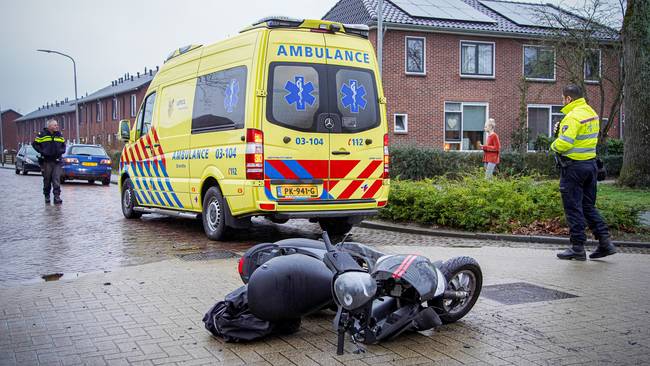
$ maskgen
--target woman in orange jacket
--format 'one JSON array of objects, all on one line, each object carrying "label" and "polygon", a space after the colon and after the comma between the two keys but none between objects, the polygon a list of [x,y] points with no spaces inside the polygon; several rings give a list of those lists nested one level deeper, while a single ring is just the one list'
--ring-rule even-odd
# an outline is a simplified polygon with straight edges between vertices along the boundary
[{"label": "woman in orange jacket", "polygon": [[495,131],[495,121],[493,118],[489,118],[484,127],[484,131],[488,134],[486,145],[481,145],[481,147],[484,152],[483,162],[485,167],[485,175],[486,179],[491,179],[493,173],[496,166],[499,162],[500,146],[499,138]]}]

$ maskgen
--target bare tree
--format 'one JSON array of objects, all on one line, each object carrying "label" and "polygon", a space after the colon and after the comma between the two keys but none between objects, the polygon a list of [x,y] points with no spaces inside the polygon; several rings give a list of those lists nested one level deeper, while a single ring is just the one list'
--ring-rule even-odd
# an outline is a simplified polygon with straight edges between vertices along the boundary
[{"label": "bare tree", "polygon": [[[622,103],[624,76],[622,65],[623,59],[623,49],[619,29],[623,11],[623,0],[616,4],[602,0],[585,0],[583,6],[537,7],[538,22],[549,29],[549,35],[542,43],[555,49],[555,66],[568,82],[575,83],[583,88],[587,100],[599,98],[600,104],[598,113],[601,118],[606,117],[608,122],[600,129],[599,146],[606,142],[608,132],[619,114]],[[598,85],[598,95],[588,95],[586,84]],[[613,90],[612,100],[608,100],[606,93],[608,89]]]},{"label": "bare tree", "polygon": [[650,159],[647,154],[650,149],[650,89],[647,85],[650,85],[650,0],[628,0],[622,33],[623,38],[625,61],[624,67],[626,71],[625,94],[625,122],[624,157],[619,182],[630,187],[650,187]]}]

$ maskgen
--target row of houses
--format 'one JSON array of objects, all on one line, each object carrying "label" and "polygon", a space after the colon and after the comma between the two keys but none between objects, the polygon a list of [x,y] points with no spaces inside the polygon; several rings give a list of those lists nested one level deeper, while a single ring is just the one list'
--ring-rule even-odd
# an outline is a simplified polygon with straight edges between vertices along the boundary
[{"label": "row of houses", "polygon": [[[523,102],[530,132],[529,147],[533,149],[533,141],[540,135],[550,136],[554,123],[562,118],[561,88],[571,79],[557,65],[557,49],[543,42],[553,33],[547,24],[540,24],[531,14],[538,12],[560,12],[564,15],[572,15],[551,5],[531,4],[486,0],[384,0],[382,13],[384,28],[382,83],[387,100],[387,108],[392,144],[409,144],[452,150],[477,150],[486,138],[482,128],[488,118],[495,118],[502,145],[510,146],[512,134],[519,128],[520,113]],[[120,148],[116,137],[119,119],[133,119],[156,70],[146,70],[135,75],[125,75],[103,88],[79,100],[81,142],[101,144],[111,149]],[[594,48],[585,62],[583,75],[590,104],[597,110],[610,110],[617,98],[618,86],[607,80],[615,80],[621,64],[604,41],[602,47]],[[28,143],[49,118],[57,119],[66,138],[72,140],[75,135],[75,107],[73,101],[63,100],[42,107],[16,120],[17,142]],[[339,0],[322,19],[346,23],[367,24],[370,29],[370,40],[377,46],[377,0]],[[623,116],[616,113],[609,135],[615,137],[623,137]],[[522,82],[527,93],[522,98]],[[608,122],[602,115],[601,122]]]},{"label": "row of houses", "polygon": [[[121,149],[121,143],[116,137],[119,121],[125,119],[133,121],[144,97],[149,84],[158,70],[157,66],[156,69],[144,69],[144,71],[133,74],[128,73],[112,81],[111,84],[79,99],[79,134],[81,143],[101,144],[109,150]],[[18,144],[31,143],[34,137],[46,124],[47,120],[54,119],[58,121],[61,132],[68,141],[74,141],[76,137],[76,120],[75,101],[66,99],[46,104],[34,111],[15,119],[15,128]]]}]

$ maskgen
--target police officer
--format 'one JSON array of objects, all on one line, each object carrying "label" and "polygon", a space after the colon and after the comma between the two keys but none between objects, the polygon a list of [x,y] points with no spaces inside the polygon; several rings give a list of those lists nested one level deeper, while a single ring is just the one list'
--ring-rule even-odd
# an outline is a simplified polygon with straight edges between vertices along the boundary
[{"label": "police officer", "polygon": [[596,113],[585,101],[582,89],[577,85],[569,84],[563,90],[564,107],[561,112],[566,115],[557,127],[558,137],[552,144],[551,149],[558,155],[558,162],[561,168],[560,188],[566,219],[569,224],[571,248],[557,254],[558,258],[568,260],[572,259],[584,261],[586,257],[584,246],[586,241],[585,226],[586,222],[599,243],[598,247],[588,256],[592,259],[600,258],[614,254],[616,250],[610,239],[608,227],[595,207],[597,187],[597,177],[596,148],[599,131],[599,119]]},{"label": "police officer", "polygon": [[63,202],[60,197],[60,182],[62,170],[61,161],[61,157],[65,151],[65,141],[63,136],[58,130],[58,124],[56,120],[49,120],[46,127],[37,136],[32,144],[34,148],[41,156],[40,160],[43,179],[43,192],[46,204],[50,204],[50,190],[52,190],[54,195],[54,204],[60,204]]}]

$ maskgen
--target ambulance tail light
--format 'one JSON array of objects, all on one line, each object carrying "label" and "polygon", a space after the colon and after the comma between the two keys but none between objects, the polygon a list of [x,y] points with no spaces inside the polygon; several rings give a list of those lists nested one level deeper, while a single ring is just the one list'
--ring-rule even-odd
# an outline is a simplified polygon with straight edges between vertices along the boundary
[{"label": "ambulance tail light", "polygon": [[255,129],[247,129],[246,134],[246,179],[255,180],[264,180],[264,140],[262,131]]},{"label": "ambulance tail light", "polygon": [[389,164],[390,160],[389,155],[389,146],[388,148],[389,139],[388,134],[385,134],[384,137],[383,147],[384,149],[384,168],[383,179],[388,179],[390,178],[389,169]]}]

